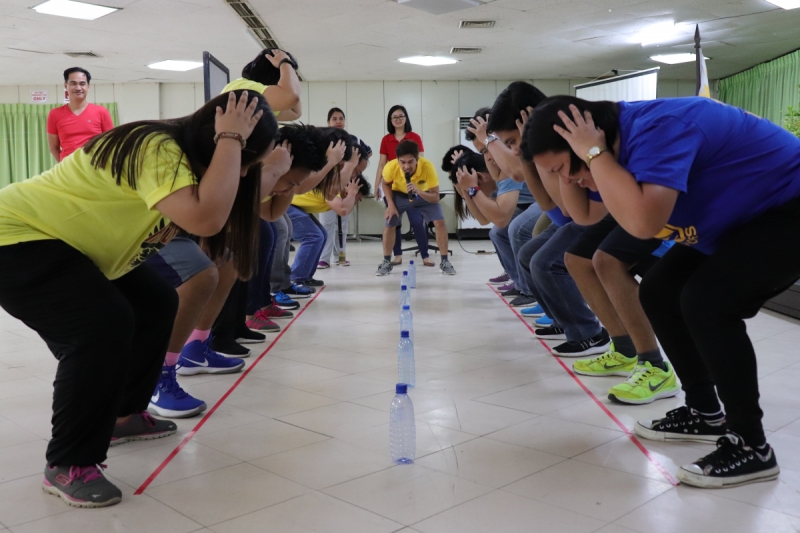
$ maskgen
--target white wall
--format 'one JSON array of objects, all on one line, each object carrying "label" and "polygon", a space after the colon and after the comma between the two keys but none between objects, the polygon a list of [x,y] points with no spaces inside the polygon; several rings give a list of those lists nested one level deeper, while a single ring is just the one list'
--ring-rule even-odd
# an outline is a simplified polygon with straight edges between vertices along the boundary
[{"label": "white wall", "polygon": [[[365,174],[374,183],[380,140],[386,133],[386,118],[389,108],[396,104],[405,105],[414,130],[422,137],[425,148],[425,156],[432,160],[437,169],[446,150],[457,142],[455,121],[460,116],[471,116],[478,108],[491,105],[494,99],[512,81],[398,81],[302,82],[303,122],[315,125],[325,125],[328,110],[333,106],[343,109],[347,118],[347,129],[372,147],[375,155]],[[94,102],[117,102],[121,122],[173,118],[190,114],[204,103],[203,85],[199,83],[125,83],[121,84],[92,84],[89,99]],[[31,90],[48,90],[49,103],[63,102],[63,85],[42,85],[38,86],[0,86],[0,103],[29,103]],[[360,233],[381,233],[383,225],[383,204],[366,200],[360,207],[359,228]],[[695,80],[658,80],[658,97],[690,96],[694,94]],[[574,94],[574,85],[588,81],[583,79],[530,80],[547,95]],[[447,225],[453,232],[457,224],[451,200],[443,204]],[[441,188],[448,191],[452,188],[445,174],[439,170]]]}]

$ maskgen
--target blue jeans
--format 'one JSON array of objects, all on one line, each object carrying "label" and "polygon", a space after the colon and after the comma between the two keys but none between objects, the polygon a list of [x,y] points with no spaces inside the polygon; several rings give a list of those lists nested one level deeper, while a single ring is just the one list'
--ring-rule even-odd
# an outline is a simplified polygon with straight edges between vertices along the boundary
[{"label": "blue jeans", "polygon": [[601,332],[602,328],[594,313],[590,310],[573,279],[569,274],[564,262],[564,254],[580,236],[586,228],[573,223],[569,223],[561,227],[550,226],[545,231],[522,246],[518,258],[519,272],[531,289],[531,293],[537,300],[546,314],[554,320],[554,326],[563,328],[568,341],[579,341],[593,337]]},{"label": "blue jeans", "polygon": [[276,248],[275,232],[272,224],[260,218],[259,223],[259,242],[256,269],[253,276],[248,282],[248,300],[246,310],[247,315],[252,315],[260,309],[267,306],[271,303],[270,282],[270,278],[272,263]]},{"label": "blue jeans", "polygon": [[271,223],[276,241],[270,276],[270,284],[273,293],[285,290],[290,287],[291,269],[288,262],[290,253],[292,228],[292,224],[288,214],[284,213],[284,215]]},{"label": "blue jeans", "polygon": [[316,271],[318,262],[326,241],[326,233],[324,229],[314,216],[294,206],[290,206],[287,212],[293,227],[292,238],[300,243],[291,269],[291,280],[296,283],[311,279]]},{"label": "blue jeans", "polygon": [[[428,238],[427,228],[423,218],[422,214],[413,209],[406,211],[408,217],[410,226],[412,228],[415,240],[419,248],[420,256],[424,259],[429,257],[428,246],[429,239]],[[394,256],[398,257],[402,256],[402,236],[401,225],[396,228],[395,243],[393,249]],[[385,198],[384,203],[388,206]]]},{"label": "blue jeans", "polygon": [[490,239],[494,245],[502,266],[516,286],[523,294],[530,295],[530,289],[524,279],[519,274],[516,257],[523,245],[532,239],[532,231],[542,211],[537,204],[533,202],[525,210],[517,207],[510,223],[503,228],[493,227],[489,232]]}]

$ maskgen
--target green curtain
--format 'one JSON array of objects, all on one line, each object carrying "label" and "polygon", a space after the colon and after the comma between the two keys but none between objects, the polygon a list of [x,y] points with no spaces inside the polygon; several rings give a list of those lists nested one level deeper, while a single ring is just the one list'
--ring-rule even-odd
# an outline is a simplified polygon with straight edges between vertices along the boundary
[{"label": "green curtain", "polygon": [[800,50],[798,50],[719,81],[719,100],[726,103],[739,107],[782,126],[787,107],[791,105],[796,107],[800,102],[800,92],[797,87],[800,83]]},{"label": "green curtain", "polygon": [[[56,163],[49,151],[47,139],[46,120],[50,111],[62,104],[0,104],[0,189],[11,183],[23,181],[48,170]],[[114,126],[119,124],[117,103],[100,103],[109,110]]]}]

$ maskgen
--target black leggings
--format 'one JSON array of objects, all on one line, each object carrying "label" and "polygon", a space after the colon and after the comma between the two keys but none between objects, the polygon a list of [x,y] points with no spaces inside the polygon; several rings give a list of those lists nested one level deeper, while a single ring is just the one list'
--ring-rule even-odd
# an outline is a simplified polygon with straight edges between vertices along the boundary
[{"label": "black leggings", "polygon": [[714,413],[720,408],[714,388],[725,406],[729,429],[740,434],[750,446],[765,443],[759,397],[756,357],[752,343],[747,334],[744,319],[753,317],[767,300],[784,291],[800,277],[800,199],[795,199],[729,232],[711,255],[705,255],[694,249],[676,244],[647,274],[640,285],[640,299],[661,344],[682,383],[686,396],[686,404],[702,412]]},{"label": "black leggings", "polygon": [[0,247],[0,306],[39,334],[59,361],[54,384],[52,434],[46,456],[50,466],[85,466],[101,463],[105,460],[116,418],[146,410],[160,374],[178,307],[178,298],[174,289],[148,265],[142,265],[118,279],[109,281],[88,257],[60,240],[46,240]]}]

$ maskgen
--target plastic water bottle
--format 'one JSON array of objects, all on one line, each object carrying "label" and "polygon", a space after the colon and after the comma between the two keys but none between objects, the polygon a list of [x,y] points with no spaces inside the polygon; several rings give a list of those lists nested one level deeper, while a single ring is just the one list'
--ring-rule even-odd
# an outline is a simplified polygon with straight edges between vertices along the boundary
[{"label": "plastic water bottle", "polygon": [[407,385],[412,389],[415,385],[415,365],[413,341],[411,340],[409,331],[403,330],[401,336],[398,346],[397,352],[398,356],[398,381]]},{"label": "plastic water bottle", "polygon": [[390,412],[390,449],[393,462],[400,464],[410,464],[414,462],[416,447],[416,433],[413,404],[407,393],[407,384],[396,384],[396,395],[391,403]]},{"label": "plastic water bottle", "polygon": [[409,262],[409,271],[408,269],[409,281],[410,283],[408,284],[409,288],[414,289],[416,288],[416,271],[414,259]]},{"label": "plastic water bottle", "polygon": [[402,306],[411,304],[410,297],[410,291],[406,285],[401,285],[401,289],[399,299],[399,304],[402,309]]},{"label": "plastic water bottle", "polygon": [[407,271],[403,271],[402,273],[401,282],[401,286],[405,285],[406,286],[410,288],[410,281],[409,272]]},{"label": "plastic water bottle", "polygon": [[400,331],[409,331],[409,338],[413,341],[414,336],[413,329],[413,316],[409,305],[404,305],[401,310],[399,320],[400,318]]}]

